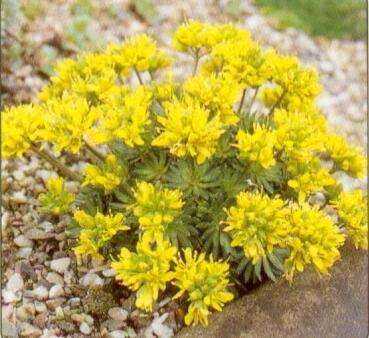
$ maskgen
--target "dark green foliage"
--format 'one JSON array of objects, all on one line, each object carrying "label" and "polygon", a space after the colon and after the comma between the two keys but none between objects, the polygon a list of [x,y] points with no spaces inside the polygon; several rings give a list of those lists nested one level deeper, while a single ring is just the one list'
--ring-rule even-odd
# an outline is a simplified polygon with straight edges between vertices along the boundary
[{"label": "dark green foliage", "polygon": [[219,186],[219,181],[221,173],[220,168],[215,167],[211,162],[207,162],[201,165],[196,164],[193,159],[185,158],[187,159],[179,159],[175,164],[171,166],[168,173],[165,178],[165,182],[169,188],[179,189],[184,193],[185,197],[191,197],[196,198],[201,197],[205,199],[209,199],[211,190]]},{"label": "dark green foliage", "polygon": [[158,153],[152,153],[148,155],[144,162],[139,162],[136,166],[135,171],[135,175],[138,179],[153,182],[151,181],[161,180],[163,176],[168,170],[168,160],[167,156],[163,151]]},{"label": "dark green foliage", "polygon": [[288,255],[288,249],[280,248],[275,248],[272,253],[267,253],[267,255],[257,261],[256,264],[252,264],[251,259],[244,256],[243,252],[239,251],[233,257],[237,265],[235,269],[235,273],[239,276],[242,275],[242,279],[245,284],[250,283],[254,284],[260,282],[266,278],[268,278],[275,281],[277,277],[284,273],[284,268],[283,264],[284,260]]}]

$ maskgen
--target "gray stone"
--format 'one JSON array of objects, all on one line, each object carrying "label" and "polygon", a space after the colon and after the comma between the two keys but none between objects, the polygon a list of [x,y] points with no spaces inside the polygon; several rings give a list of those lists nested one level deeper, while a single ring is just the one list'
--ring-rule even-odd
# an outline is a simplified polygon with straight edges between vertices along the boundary
[{"label": "gray stone", "polygon": [[291,286],[286,280],[281,279],[274,283],[266,283],[255,291],[226,306],[222,312],[215,313],[210,316],[208,327],[197,326],[183,329],[176,337],[181,338],[190,338],[194,337],[209,338],[260,338],[305,337],[326,338],[367,337],[368,331],[368,266],[367,253],[355,249],[347,244],[342,250],[342,260],[336,263],[331,270],[331,276],[320,277],[312,268],[296,275]]}]

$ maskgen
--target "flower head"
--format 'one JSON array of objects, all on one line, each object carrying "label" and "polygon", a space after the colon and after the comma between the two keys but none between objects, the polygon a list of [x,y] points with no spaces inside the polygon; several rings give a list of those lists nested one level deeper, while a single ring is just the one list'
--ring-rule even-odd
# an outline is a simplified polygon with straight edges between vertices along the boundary
[{"label": "flower head", "polygon": [[235,146],[239,149],[239,156],[240,158],[249,160],[254,162],[258,162],[263,168],[267,169],[276,164],[273,154],[273,148],[276,142],[273,132],[264,128],[259,125],[254,125],[254,131],[252,134],[246,133],[243,130],[239,129],[236,138],[238,142]]},{"label": "flower head", "polygon": [[179,157],[189,155],[196,158],[199,165],[215,153],[217,141],[224,131],[218,115],[211,118],[208,110],[202,107],[198,102],[187,97],[181,101],[177,100],[173,102],[165,102],[164,105],[166,116],[158,116],[157,120],[163,126],[162,131],[152,142],[152,146],[166,147],[170,147],[170,152]]},{"label": "flower head", "polygon": [[124,225],[124,217],[122,213],[104,215],[98,211],[94,217],[81,210],[74,212],[74,219],[82,228],[79,239],[79,245],[73,249],[76,255],[90,255],[100,257],[99,250],[101,248],[119,231],[129,230],[128,226]]},{"label": "flower head", "polygon": [[335,168],[339,170],[342,170],[354,177],[361,178],[365,175],[366,163],[365,158],[362,154],[362,150],[356,147],[349,146],[343,138],[337,135],[331,134],[327,136],[327,140],[325,146],[328,153],[334,162]]},{"label": "flower head", "polygon": [[337,200],[333,201],[337,208],[337,213],[339,218],[344,224],[350,237],[356,248],[360,248],[364,250],[368,250],[368,211],[367,213],[368,203],[367,196],[364,196],[361,190],[357,190],[350,192],[343,192],[338,196]]},{"label": "flower head", "polygon": [[173,278],[173,274],[170,270],[170,264],[176,253],[176,248],[172,246],[169,241],[164,239],[162,233],[158,232],[154,237],[145,232],[137,243],[136,253],[130,251],[126,248],[122,248],[120,253],[119,260],[112,263],[112,268],[117,272],[116,279],[132,290],[137,292],[136,306],[146,311],[152,311],[153,303],[158,299],[159,290],[165,291],[166,283]]},{"label": "flower head", "polygon": [[306,204],[292,206],[289,221],[291,224],[291,229],[288,238],[288,245],[290,249],[290,254],[285,262],[286,274],[287,278],[291,280],[296,270],[302,272],[307,264],[313,264],[320,273],[327,273],[329,269],[340,256],[338,248],[343,245],[345,237],[340,231],[338,227],[333,223],[332,219],[321,211],[318,206],[311,206]]},{"label": "flower head", "polygon": [[83,186],[90,185],[104,188],[108,192],[112,190],[116,187],[126,178],[127,172],[126,168],[119,163],[117,158],[114,154],[109,154],[106,158],[105,162],[99,166],[88,164],[85,169],[85,181],[83,182]]},{"label": "flower head", "polygon": [[35,142],[40,140],[40,133],[44,126],[42,115],[42,111],[39,106],[35,106],[28,104],[30,105],[21,105],[14,107],[7,108],[1,113],[2,123],[1,134],[2,132],[1,152],[3,158],[8,158],[14,156],[21,156],[30,146],[30,141]]},{"label": "flower head", "polygon": [[60,177],[50,178],[47,182],[47,192],[39,195],[39,201],[41,206],[39,210],[43,213],[46,213],[58,215],[68,212],[74,200],[74,194],[65,190],[64,179]]},{"label": "flower head", "polygon": [[289,230],[289,226],[286,217],[287,213],[284,208],[285,203],[282,199],[276,198],[269,198],[268,196],[258,193],[240,192],[237,197],[237,205],[232,207],[226,211],[228,216],[225,222],[227,225],[223,230],[230,233],[232,240],[231,245],[235,247],[239,247],[243,248],[245,256],[252,259],[253,264],[257,263],[259,259],[272,252],[275,246],[281,247],[285,246],[285,238]]},{"label": "flower head", "polygon": [[184,252],[184,260],[180,259],[176,260],[175,278],[173,284],[179,288],[179,292],[175,295],[175,299],[187,293],[190,304],[185,319],[186,325],[196,324],[200,323],[204,325],[208,325],[208,316],[210,313],[210,309],[221,311],[224,304],[233,299],[233,294],[226,289],[229,284],[229,265],[224,262],[215,262],[211,255],[209,260],[205,260],[205,253],[198,254],[187,247]]},{"label": "flower head", "polygon": [[103,105],[101,105],[95,108],[101,118],[96,129],[90,130],[89,138],[93,143],[98,144],[110,142],[115,138],[122,139],[127,145],[131,147],[144,144],[143,135],[151,122],[149,114],[149,108],[151,104],[151,93],[142,86],[140,86],[134,91],[126,93],[126,92],[121,93],[121,97]]},{"label": "flower head", "polygon": [[140,225],[144,230],[148,230],[155,231],[162,228],[173,221],[176,217],[180,215],[183,204],[182,197],[182,193],[178,190],[172,190],[164,188],[155,187],[153,184],[142,181],[137,183],[137,188],[134,192],[134,196],[136,200],[135,204],[132,205],[134,215],[138,217]]},{"label": "flower head", "polygon": [[60,99],[51,99],[44,105],[44,114],[45,128],[42,134],[43,138],[53,144],[56,151],[68,150],[75,154],[78,153],[82,145],[84,136],[88,134],[99,117],[99,114],[97,110],[90,107],[85,98],[67,96]]}]

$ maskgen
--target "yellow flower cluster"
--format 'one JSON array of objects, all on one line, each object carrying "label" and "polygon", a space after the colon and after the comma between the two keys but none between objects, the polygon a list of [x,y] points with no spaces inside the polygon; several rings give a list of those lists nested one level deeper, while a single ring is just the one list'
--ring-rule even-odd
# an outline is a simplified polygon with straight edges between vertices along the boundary
[{"label": "yellow flower cluster", "polygon": [[286,211],[284,208],[285,202],[279,198],[271,198],[265,195],[258,193],[241,192],[237,197],[237,205],[232,207],[226,211],[228,216],[226,222],[227,226],[224,229],[225,232],[229,232],[232,238],[231,246],[237,246],[242,247],[246,256],[252,259],[253,264],[256,264],[261,258],[265,256],[268,251],[270,254],[275,246],[285,246],[285,238],[288,233],[289,229],[286,219]]},{"label": "yellow flower cluster", "polygon": [[43,213],[58,215],[68,212],[74,200],[74,193],[68,192],[65,188],[64,179],[60,177],[50,178],[47,182],[47,192],[40,194],[38,199],[40,204],[40,211]]},{"label": "yellow flower cluster", "polygon": [[99,212],[92,216],[81,210],[79,210],[74,213],[74,220],[79,224],[82,229],[79,236],[79,245],[73,249],[76,255],[91,255],[97,257],[101,257],[99,250],[119,231],[129,230],[129,227],[123,224],[124,220],[123,214],[119,213],[112,215],[110,214],[106,216]]},{"label": "yellow flower cluster", "polygon": [[84,186],[89,185],[101,187],[107,192],[111,191],[122,183],[126,177],[127,173],[127,169],[122,165],[119,162],[116,156],[110,153],[106,158],[104,163],[100,166],[96,166],[91,164],[87,164],[85,171],[85,179],[82,185]]},{"label": "yellow flower cluster", "polygon": [[43,109],[44,111],[43,116],[45,127],[41,134],[43,139],[53,144],[56,151],[68,150],[75,154],[79,152],[82,145],[84,137],[87,135],[91,128],[97,120],[99,116],[96,110],[90,108],[86,99],[78,97],[69,96],[58,99],[49,99]]},{"label": "yellow flower cluster", "polygon": [[123,90],[123,96],[120,92],[117,97],[114,96],[105,104],[100,105],[93,110],[99,114],[100,118],[97,128],[90,130],[89,137],[94,144],[98,144],[107,143],[111,141],[115,138],[123,140],[128,145],[132,147],[144,144],[143,135],[145,133],[147,126],[151,124],[149,116],[149,108],[151,104],[151,93],[142,86],[133,91],[128,93]]},{"label": "yellow flower cluster", "polygon": [[212,115],[219,115],[220,121],[224,124],[235,124],[239,121],[239,117],[234,112],[232,108],[233,104],[237,101],[240,96],[240,89],[231,82],[224,79],[225,78],[218,77],[214,74],[208,75],[210,76],[198,75],[190,78],[185,81],[183,88],[185,92],[192,96],[194,100],[197,100],[201,105],[212,113]]},{"label": "yellow flower cluster", "polygon": [[3,158],[9,158],[15,156],[22,156],[25,151],[30,148],[30,142],[37,142],[40,137],[40,133],[43,129],[44,125],[40,116],[42,112],[39,108],[31,105],[19,105],[21,106],[8,108],[1,113],[2,125],[1,131],[3,135],[1,143],[1,152]]},{"label": "yellow flower cluster", "polygon": [[122,248],[120,253],[119,260],[112,263],[112,268],[117,272],[116,279],[132,290],[137,292],[136,306],[146,311],[152,311],[153,304],[157,299],[160,290],[165,290],[167,282],[173,278],[173,272],[170,271],[170,264],[176,253],[176,248],[172,246],[169,241],[164,239],[162,233],[157,232],[153,238],[149,233],[144,233],[137,243],[137,253],[132,253],[126,248]]},{"label": "yellow flower cluster", "polygon": [[156,42],[150,37],[144,34],[142,34],[128,39],[121,45],[114,44],[108,45],[108,53],[111,57],[114,65],[118,72],[119,73],[128,74],[131,69],[141,72],[146,71],[152,72],[161,68],[165,68],[171,65],[172,61],[170,57],[163,51],[157,48]]},{"label": "yellow flower cluster", "polygon": [[360,248],[364,250],[368,250],[368,201],[367,196],[364,196],[361,190],[357,190],[350,192],[343,192],[338,196],[337,200],[332,202],[337,206],[337,213],[339,218],[344,224],[350,237],[356,248]]},{"label": "yellow flower cluster", "polygon": [[340,256],[338,249],[344,242],[345,237],[340,231],[339,227],[333,223],[332,219],[316,206],[311,206],[305,203],[298,205],[285,206],[285,202],[277,198],[271,198],[258,193],[247,193],[241,192],[237,197],[237,206],[227,210],[228,217],[226,221],[227,225],[224,231],[230,233],[232,238],[231,245],[242,247],[246,257],[252,259],[252,263],[256,264],[276,247],[282,248],[287,247],[290,251],[289,255],[285,261],[286,277],[292,280],[295,270],[302,272],[306,264],[313,264],[321,273],[327,273],[329,268]]},{"label": "yellow flower cluster", "polygon": [[76,60],[70,59],[66,59],[58,64],[55,68],[56,75],[51,78],[51,84],[43,89],[39,96],[42,101],[46,102],[51,99],[61,98],[65,95],[71,95],[83,98],[92,104],[96,104],[108,96],[113,92],[115,83],[117,76],[112,68],[112,60],[105,54],[99,54],[86,54],[81,56]]},{"label": "yellow flower cluster", "polygon": [[296,270],[302,272],[306,264],[312,264],[322,273],[328,273],[328,270],[340,256],[338,248],[343,245],[345,237],[329,216],[325,215],[317,206],[313,207],[307,204],[303,204],[300,206],[292,206],[289,218],[291,227],[287,241],[290,251],[289,257],[285,260],[286,272],[287,278],[291,280]]},{"label": "yellow flower cluster", "polygon": [[134,215],[138,218],[139,223],[142,229],[151,233],[155,233],[159,231],[165,231],[164,227],[173,221],[181,213],[181,209],[183,205],[182,194],[179,190],[172,190],[164,188],[156,187],[153,184],[142,181],[137,183],[137,187],[134,192],[135,202],[132,206]]},{"label": "yellow flower cluster", "polygon": [[204,325],[208,325],[208,316],[211,308],[221,312],[223,305],[233,299],[233,294],[226,289],[229,283],[229,265],[224,262],[215,262],[210,255],[210,260],[206,260],[204,252],[199,254],[188,248],[184,252],[184,260],[176,260],[176,267],[173,284],[179,288],[179,292],[173,298],[178,298],[187,293],[190,304],[185,319],[186,325],[196,324],[200,323]]},{"label": "yellow flower cluster", "polygon": [[273,148],[276,142],[274,134],[269,130],[260,126],[261,125],[254,125],[254,132],[251,134],[245,132],[240,128],[238,132],[236,138],[237,142],[236,146],[239,150],[239,157],[253,162],[258,162],[263,168],[267,169],[276,164],[273,154]]},{"label": "yellow flower cluster", "polygon": [[331,134],[327,136],[327,140],[325,146],[328,153],[334,162],[335,169],[344,171],[351,176],[359,178],[363,178],[365,173],[366,163],[365,159],[360,150],[356,147],[349,146],[343,138],[337,135]]},{"label": "yellow flower cluster", "polygon": [[163,102],[166,115],[157,117],[158,122],[163,126],[161,133],[152,141],[152,146],[164,147],[168,147],[171,153],[179,157],[189,155],[196,158],[198,165],[202,163],[213,155],[216,150],[217,141],[224,131],[219,115],[217,115],[211,118],[209,111],[200,105],[200,103],[188,97],[186,97],[181,100],[174,100],[174,102]]}]

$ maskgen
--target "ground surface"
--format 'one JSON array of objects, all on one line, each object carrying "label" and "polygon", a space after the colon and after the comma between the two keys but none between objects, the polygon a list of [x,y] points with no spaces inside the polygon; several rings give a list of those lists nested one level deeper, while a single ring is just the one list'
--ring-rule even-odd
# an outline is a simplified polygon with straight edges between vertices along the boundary
[{"label": "ground surface", "polygon": [[[3,191],[2,236],[3,336],[8,337],[19,335],[26,337],[80,337],[84,336],[103,337],[170,337],[180,328],[182,316],[180,311],[173,310],[171,303],[164,299],[152,315],[146,315],[134,309],[132,298],[127,298],[123,290],[114,290],[114,299],[111,298],[112,272],[108,266],[102,266],[97,262],[78,261],[69,253],[74,241],[67,239],[64,231],[68,218],[62,218],[56,227],[53,220],[40,217],[36,210],[37,195],[44,190],[44,182],[55,173],[43,162],[32,156],[2,162],[2,187]],[[366,146],[366,48],[364,42],[343,41],[315,39],[295,29],[279,32],[271,19],[262,16],[250,1],[244,0],[241,6],[242,12],[237,23],[249,30],[262,45],[274,47],[284,53],[295,54],[308,65],[316,67],[320,71],[323,90],[319,103],[333,129],[346,136],[355,144]],[[22,39],[26,41],[26,50],[18,61],[3,70],[3,89],[8,93],[3,98],[5,103],[36,101],[36,93],[46,82],[50,62],[61,57],[74,55],[78,49],[78,44],[64,42],[73,19],[70,8],[73,1],[49,1],[46,6],[37,9],[36,16],[26,20]],[[162,46],[169,46],[172,32],[184,18],[193,18],[213,22],[225,22],[233,19],[225,14],[226,1],[195,0],[181,1],[156,1],[156,13],[150,24],[133,12],[126,0],[96,1],[99,7],[89,13],[89,33],[81,38],[86,48],[95,48],[109,41],[120,41],[125,36],[140,32],[152,33]],[[178,55],[177,75],[182,75],[188,68],[189,58]],[[348,185],[362,185],[363,183],[344,179]],[[83,167],[83,161],[72,164],[77,169]],[[77,189],[72,181],[69,188]]]}]

